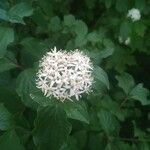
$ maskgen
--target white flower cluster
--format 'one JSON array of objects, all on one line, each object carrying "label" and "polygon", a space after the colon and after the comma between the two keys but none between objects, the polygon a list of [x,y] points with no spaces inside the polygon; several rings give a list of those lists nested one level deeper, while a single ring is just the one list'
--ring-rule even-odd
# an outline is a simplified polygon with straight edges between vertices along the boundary
[{"label": "white flower cluster", "polygon": [[129,45],[131,40],[129,36],[126,40],[122,40],[124,39],[120,36],[118,38],[120,43],[124,43],[125,45]]},{"label": "white flower cluster", "polygon": [[134,8],[132,8],[132,9],[128,11],[127,17],[131,18],[133,22],[140,20],[141,16],[140,11],[138,9]]},{"label": "white flower cluster", "polygon": [[46,54],[41,60],[39,64],[39,72],[38,70],[37,75],[36,84],[37,88],[41,89],[45,96],[49,97],[53,96],[61,101],[63,101],[67,99],[71,100],[71,96],[72,98],[74,96],[78,101],[81,96],[82,93],[89,93],[91,90],[91,88],[93,81],[92,73],[93,67],[89,57],[88,57],[78,50],[73,51],[69,52],[63,51],[61,50],[57,51],[56,46],[53,50],[52,48],[51,51],[46,53]]}]

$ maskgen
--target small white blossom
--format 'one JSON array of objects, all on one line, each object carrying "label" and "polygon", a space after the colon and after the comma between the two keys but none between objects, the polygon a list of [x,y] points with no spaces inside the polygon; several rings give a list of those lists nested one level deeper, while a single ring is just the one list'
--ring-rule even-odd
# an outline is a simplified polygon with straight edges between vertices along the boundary
[{"label": "small white blossom", "polygon": [[119,43],[123,43],[123,40],[121,36],[118,37]]},{"label": "small white blossom", "polygon": [[125,45],[129,45],[131,40],[130,41],[130,37],[128,37],[125,41]]},{"label": "small white blossom", "polygon": [[53,96],[61,101],[63,101],[67,99],[71,100],[71,97],[75,97],[78,101],[81,96],[82,93],[87,93],[91,92],[91,88],[93,81],[92,73],[93,67],[89,57],[88,57],[78,50],[73,51],[69,52],[63,51],[61,50],[57,51],[56,46],[53,50],[52,48],[51,51],[46,53],[46,54],[41,60],[39,64],[39,69],[37,73],[37,75],[36,84],[37,88],[41,89],[45,96],[49,97]]},{"label": "small white blossom", "polygon": [[131,18],[133,22],[140,20],[141,16],[140,11],[138,9],[134,8],[132,8],[132,9],[128,11],[127,17]]},{"label": "small white blossom", "polygon": [[118,37],[119,43],[124,43],[125,45],[129,45],[131,40],[129,36],[126,40],[122,40],[124,39],[120,36]]}]

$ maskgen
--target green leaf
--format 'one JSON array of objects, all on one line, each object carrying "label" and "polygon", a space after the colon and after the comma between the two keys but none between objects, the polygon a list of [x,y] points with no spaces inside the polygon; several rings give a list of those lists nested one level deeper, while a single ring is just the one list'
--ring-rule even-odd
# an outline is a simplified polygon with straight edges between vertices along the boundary
[{"label": "green leaf", "polygon": [[131,30],[131,26],[129,22],[122,22],[120,28],[120,36],[121,36],[123,40],[126,40],[129,36],[130,38]]},{"label": "green leaf", "polygon": [[140,142],[137,144],[135,150],[149,150],[150,149],[150,145],[149,142],[143,141],[142,143]]},{"label": "green leaf", "polygon": [[37,118],[35,122],[34,139],[34,141],[38,148],[44,150],[52,149],[53,150],[59,150],[60,148],[66,141],[71,129],[70,123],[67,120],[65,112],[58,106],[54,107],[46,106],[48,107],[44,107],[39,110],[38,111]]},{"label": "green leaf", "polygon": [[43,14],[43,12],[39,7],[38,9],[34,9],[34,12],[32,16],[31,17],[38,27],[39,30],[40,28],[40,32],[45,32],[46,31],[47,33],[48,22],[46,16],[45,18],[45,14]]},{"label": "green leaf", "polygon": [[106,39],[103,40],[103,44],[105,47],[103,51],[100,51],[101,58],[106,58],[113,54],[115,47],[114,43],[109,39],[104,38]]},{"label": "green leaf", "polygon": [[17,76],[16,84],[17,88],[16,86],[16,90],[18,94],[21,98],[22,101],[26,106],[34,108],[37,107],[37,103],[34,101],[33,101],[31,96],[30,95],[33,90],[34,92],[35,86],[35,73],[33,69],[28,69],[26,70],[25,70],[19,74],[18,78]]},{"label": "green leaf", "polygon": [[57,102],[58,101],[54,98],[52,96],[51,98],[44,96],[44,92],[43,94],[42,92],[39,88],[38,90],[35,86],[34,90],[30,91],[30,95],[31,99],[37,103],[41,106],[54,106]]},{"label": "green leaf", "polygon": [[73,136],[74,137],[75,137],[77,141],[78,149],[84,149],[85,145],[86,147],[87,141],[87,134],[86,130],[81,130],[79,131],[74,133]]},{"label": "green leaf", "polygon": [[97,33],[98,32],[92,32],[87,35],[87,40],[94,44],[98,42],[102,42],[102,35]]},{"label": "green leaf", "polygon": [[9,79],[8,79],[9,78],[5,75],[7,78],[8,82],[7,84],[6,82],[7,86],[7,87],[3,86],[0,86],[0,103],[3,103],[6,107],[10,113],[15,114],[23,111],[24,109],[24,105],[21,103],[20,98],[15,91],[14,87],[7,88],[9,87],[8,86],[13,86],[9,84],[13,82],[13,81]]},{"label": "green leaf", "polygon": [[0,58],[2,58],[6,53],[7,46],[12,42],[14,41],[14,33],[13,29],[5,27],[0,26]]},{"label": "green leaf", "polygon": [[146,105],[150,104],[150,102],[147,98],[149,94],[149,90],[145,88],[144,88],[142,83],[139,84],[135,86],[137,87],[133,87],[135,88],[131,91],[130,95],[131,97],[132,98],[141,102],[142,105]]},{"label": "green leaf", "polygon": [[[105,150],[133,150],[133,148],[127,143],[120,141],[122,140],[116,140],[115,138],[114,142],[109,142],[106,147]],[[118,139],[119,139],[119,138],[118,137]]]},{"label": "green leaf", "polygon": [[46,44],[35,38],[30,37],[23,39],[20,43],[23,47],[21,53],[21,61],[20,59],[22,66],[27,67],[33,67],[34,64],[41,59],[42,56],[47,52],[48,48],[47,44]]},{"label": "green leaf", "polygon": [[120,109],[120,107],[118,103],[110,98],[107,94],[105,97],[101,99],[100,103],[100,107],[102,107],[109,111],[118,118],[118,120],[124,121],[125,119],[125,111]]},{"label": "green leaf", "polygon": [[103,109],[101,109],[98,113],[99,121],[102,128],[105,132],[109,133],[116,132],[114,131],[118,132],[119,124],[116,118],[115,119],[115,115],[114,117],[110,112]]},{"label": "green leaf", "polygon": [[0,19],[7,21],[8,19],[7,12],[5,10],[1,9],[0,10]]},{"label": "green leaf", "polygon": [[0,7],[3,8],[3,9],[8,7],[8,5],[9,5],[7,1],[3,0],[1,0],[0,3]]},{"label": "green leaf", "polygon": [[[142,139],[146,138],[146,134],[145,131],[144,131],[139,128],[138,127],[135,121],[133,121],[134,131],[134,137],[138,137],[137,138],[142,140]],[[145,140],[145,142],[146,142],[146,141]]]},{"label": "green leaf", "polygon": [[75,23],[75,32],[78,36],[82,36],[83,37],[88,33],[88,29],[86,24],[82,21],[81,20],[77,20]]},{"label": "green leaf", "polygon": [[107,9],[111,7],[112,3],[112,0],[105,0],[105,5]]},{"label": "green leaf", "polygon": [[[48,0],[46,0],[42,1],[44,0],[38,0],[37,2],[37,6],[41,8],[42,12],[44,15],[45,16],[48,18],[52,17],[53,15],[53,2],[51,2]],[[57,3],[56,5],[58,5]]]},{"label": "green leaf", "polygon": [[116,76],[116,78],[118,81],[118,86],[123,89],[124,92],[128,95],[130,93],[134,86],[135,85],[133,77],[129,74],[128,73],[124,73],[119,76]]},{"label": "green leaf", "polygon": [[0,73],[0,86],[3,87],[1,86],[5,87],[9,85],[10,85],[11,80],[12,78],[10,72],[7,71],[5,72]]},{"label": "green leaf", "polygon": [[120,73],[122,73],[126,70],[127,66],[135,65],[136,63],[134,56],[135,55],[130,54],[130,51],[127,49],[125,49],[121,47],[116,47],[114,50],[114,52],[112,56],[111,56],[107,62],[107,68],[112,69],[112,68],[119,72]]},{"label": "green leaf", "polygon": [[94,66],[94,68],[93,72],[94,78],[98,79],[101,83],[102,82],[109,90],[109,82],[108,77],[106,73],[103,69],[98,66]]},{"label": "green leaf", "polygon": [[1,105],[0,103],[0,130],[7,130],[12,128],[14,124],[13,121],[12,116],[9,112],[2,103]]},{"label": "green leaf", "polygon": [[89,10],[90,8],[92,10],[94,8],[97,1],[95,0],[90,1],[92,0],[86,0],[85,2]]},{"label": "green leaf", "polygon": [[17,4],[14,6],[8,11],[9,21],[13,23],[20,23],[25,24],[23,20],[24,17],[27,17],[32,15],[33,11],[32,7],[28,4],[30,3],[21,3]]},{"label": "green leaf", "polygon": [[77,102],[73,101],[75,102],[67,101],[69,102],[64,102],[63,104],[63,108],[65,111],[68,117],[69,118],[81,121],[87,123],[89,123],[89,117],[86,105],[85,104],[85,103],[77,101],[79,102]]},{"label": "green leaf", "polygon": [[103,50],[99,52],[100,57],[102,58],[106,58],[112,55],[114,51],[114,48],[111,47],[111,48],[108,47]]},{"label": "green leaf", "polygon": [[23,39],[20,44],[22,45],[24,50],[28,55],[28,56],[30,55],[36,59],[37,60],[38,60],[44,55],[47,50],[47,49],[46,45],[37,39],[35,38],[29,37],[24,39]]},{"label": "green leaf", "polygon": [[114,51],[115,50],[111,47],[110,49],[110,47],[106,48],[108,47],[104,48],[104,49],[100,51],[101,50],[97,49],[92,50],[94,49],[86,50],[85,49],[84,53],[91,58],[93,64],[95,65],[99,65],[99,64],[102,60],[103,59],[108,57],[112,55]]},{"label": "green leaf", "polygon": [[60,18],[57,16],[56,16],[52,18],[49,25],[49,29],[54,32],[61,30],[61,25]]},{"label": "green leaf", "polygon": [[65,16],[64,17],[64,25],[70,27],[75,24],[75,17],[72,15],[67,15]]},{"label": "green leaf", "polygon": [[103,40],[103,45],[107,48],[114,48],[115,47],[113,42],[112,41],[112,40],[105,38]]},{"label": "green leaf", "polygon": [[116,10],[120,12],[126,12],[129,8],[129,1],[127,0],[121,1],[123,0],[117,0],[116,3]]},{"label": "green leaf", "polygon": [[144,10],[146,6],[146,4],[145,0],[136,0],[135,3],[135,8],[139,9],[140,11],[144,11]]},{"label": "green leaf", "polygon": [[75,46],[78,47],[84,46],[87,42],[86,38],[83,36],[78,36],[80,35],[76,36],[75,41]]},{"label": "green leaf", "polygon": [[0,58],[0,73],[14,68],[18,67],[17,64],[16,64],[8,58],[2,57],[4,58]]},{"label": "green leaf", "polygon": [[77,143],[76,139],[72,136],[69,136],[67,141],[68,142],[63,145],[62,146],[60,149],[61,150],[78,150]]},{"label": "green leaf", "polygon": [[20,139],[19,138],[14,130],[10,130],[12,131],[5,132],[1,137],[0,135],[0,149],[3,150],[25,150],[25,149],[21,143],[20,144]]},{"label": "green leaf", "polygon": [[92,50],[85,50],[84,52],[87,56],[91,58],[93,64],[98,65],[99,65],[99,63],[101,60],[101,53],[102,51],[97,50],[99,49],[96,49]]},{"label": "green leaf", "polygon": [[89,150],[103,150],[106,145],[105,141],[104,143],[103,134],[102,133],[98,133],[94,132],[96,133],[92,132],[94,133],[89,133],[88,141],[87,145],[88,143],[88,146]]},{"label": "green leaf", "polygon": [[134,30],[137,34],[139,36],[143,37],[145,33],[146,29],[146,24],[145,26],[142,22],[138,22],[134,24]]}]

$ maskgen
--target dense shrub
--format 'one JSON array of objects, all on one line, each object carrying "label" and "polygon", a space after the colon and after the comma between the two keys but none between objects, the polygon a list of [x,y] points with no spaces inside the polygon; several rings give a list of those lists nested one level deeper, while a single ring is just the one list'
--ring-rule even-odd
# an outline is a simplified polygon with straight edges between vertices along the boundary
[{"label": "dense shrub", "polygon": [[[0,150],[79,150],[83,149],[88,150],[150,150],[150,95],[149,91],[150,85],[150,26],[150,0],[1,0],[0,3]],[[93,72],[94,82],[92,88],[93,92],[89,94],[83,94],[79,101],[73,100],[72,102],[68,100],[61,102],[52,97],[47,97],[35,86],[36,74],[40,60],[44,54],[54,48],[55,46],[59,49],[63,49],[67,51],[79,49],[89,57],[91,58],[94,67]]]}]

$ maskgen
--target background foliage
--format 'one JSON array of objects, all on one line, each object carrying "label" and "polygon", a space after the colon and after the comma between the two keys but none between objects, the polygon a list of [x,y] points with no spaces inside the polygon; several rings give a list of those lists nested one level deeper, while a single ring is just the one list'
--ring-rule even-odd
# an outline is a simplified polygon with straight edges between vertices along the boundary
[{"label": "background foliage", "polygon": [[[149,18],[150,14],[150,0],[53,0],[1,0],[0,3],[0,150],[83,150],[150,150],[150,94],[148,89],[150,88],[150,49],[150,22]],[[78,48],[83,50],[86,54],[90,56],[95,66],[94,75],[96,81],[93,87],[93,94],[84,97],[78,102],[70,102],[60,103],[52,99],[45,98],[40,91],[35,88],[35,74],[38,62],[44,53],[55,46],[60,48],[69,50]],[[132,8],[138,8],[141,13],[141,21],[133,22],[126,17],[128,10]],[[130,37],[132,41],[127,45],[119,42],[118,38],[120,35],[124,40]]]}]

